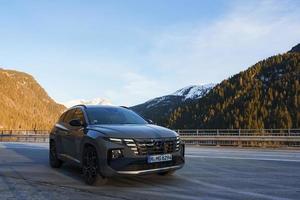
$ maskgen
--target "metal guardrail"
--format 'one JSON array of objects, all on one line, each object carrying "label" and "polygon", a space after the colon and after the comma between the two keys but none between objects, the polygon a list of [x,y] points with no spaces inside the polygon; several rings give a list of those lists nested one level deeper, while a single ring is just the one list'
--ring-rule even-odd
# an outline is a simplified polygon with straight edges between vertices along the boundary
[{"label": "metal guardrail", "polygon": [[300,129],[179,129],[175,131],[183,136],[233,136],[300,136]]},{"label": "metal guardrail", "polygon": [[[187,144],[193,144],[205,146],[228,146],[251,147],[300,147],[300,129],[180,129],[175,131],[180,134],[182,140]],[[49,138],[49,130],[0,130],[0,141],[29,142],[48,142]]]},{"label": "metal guardrail", "polygon": [[48,142],[49,140],[49,131],[47,130],[0,130],[0,142]]},{"label": "metal guardrail", "polygon": [[208,130],[200,129],[183,129],[175,131],[181,135],[182,140],[187,144],[193,144],[209,146],[228,146],[251,147],[300,147],[300,129],[206,129]]}]

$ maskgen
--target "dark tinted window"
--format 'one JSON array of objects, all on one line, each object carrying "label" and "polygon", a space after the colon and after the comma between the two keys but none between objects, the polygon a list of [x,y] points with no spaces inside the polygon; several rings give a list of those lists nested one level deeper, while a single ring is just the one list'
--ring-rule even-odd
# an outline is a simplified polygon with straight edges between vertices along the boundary
[{"label": "dark tinted window", "polygon": [[63,113],[60,117],[58,121],[59,123],[63,122],[65,115],[66,117],[66,113],[67,112]]},{"label": "dark tinted window", "polygon": [[73,119],[78,119],[82,122],[80,123],[85,123],[85,120],[84,115],[81,109],[79,108],[78,107],[75,111]]},{"label": "dark tinted window", "polygon": [[89,120],[91,124],[147,124],[147,122],[141,117],[134,112],[130,110],[125,108],[115,107],[97,107],[93,108],[89,108],[86,110]]},{"label": "dark tinted window", "polygon": [[69,123],[73,118],[75,109],[73,109],[68,111],[67,110],[66,116],[65,116],[63,121],[66,123]]}]

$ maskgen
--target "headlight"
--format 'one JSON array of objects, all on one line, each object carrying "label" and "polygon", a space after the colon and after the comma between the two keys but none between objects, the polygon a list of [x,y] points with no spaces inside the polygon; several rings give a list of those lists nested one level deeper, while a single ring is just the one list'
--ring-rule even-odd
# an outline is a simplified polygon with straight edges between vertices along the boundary
[{"label": "headlight", "polygon": [[121,144],[123,143],[122,139],[116,138],[109,138],[110,141],[113,142]]},{"label": "headlight", "polygon": [[176,139],[176,145],[175,150],[178,151],[179,151],[181,141],[179,136],[177,136]]},{"label": "headlight", "polygon": [[110,141],[118,144],[124,144],[132,150],[136,155],[138,154],[138,150],[135,142],[133,139],[125,139],[113,138],[109,138]]}]

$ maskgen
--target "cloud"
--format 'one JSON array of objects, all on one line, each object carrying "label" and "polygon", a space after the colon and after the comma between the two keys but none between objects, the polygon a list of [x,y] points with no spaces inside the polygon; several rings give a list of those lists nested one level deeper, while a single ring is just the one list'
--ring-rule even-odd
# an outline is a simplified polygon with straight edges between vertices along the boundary
[{"label": "cloud", "polygon": [[152,61],[153,66],[157,66],[163,71],[170,71],[178,78],[176,86],[180,84],[183,86],[193,83],[199,83],[218,82],[240,71],[245,69],[259,60],[272,55],[285,52],[300,41],[300,6],[294,6],[298,2],[286,1],[254,1],[248,2],[242,1],[232,5],[227,13],[219,19],[208,25],[196,24],[188,29],[184,29],[180,27],[172,26],[171,31],[166,28],[165,32],[161,33],[156,39],[147,58]]},{"label": "cloud", "polygon": [[144,40],[141,45],[145,48],[136,48],[131,56],[122,58],[110,57],[105,57],[98,59],[97,63],[91,63],[89,58],[81,63],[76,63],[89,72],[81,75],[90,77],[86,86],[86,95],[90,94],[90,90],[97,95],[111,100],[113,104],[131,106],[155,97],[171,93],[185,86],[196,84],[215,83],[246,69],[260,60],[272,55],[285,52],[295,45],[300,42],[300,3],[295,1],[253,1],[233,1],[226,12],[219,17],[206,22],[187,22],[178,24],[174,23],[167,26],[162,30],[148,31],[143,30],[141,36]]},{"label": "cloud", "polygon": [[150,78],[136,72],[127,72],[118,76],[123,83],[122,87],[119,88],[114,90],[108,90],[104,92],[105,96],[106,96],[110,99],[116,100],[112,103],[118,104],[122,103],[122,105],[131,106],[140,103],[149,99],[149,98],[156,97],[157,95],[166,93],[168,91],[166,87],[163,86],[168,84],[165,83],[161,83],[164,81],[151,78]]},{"label": "cloud", "polygon": [[135,96],[142,97],[142,98],[149,95],[149,93],[155,93],[156,90],[158,90],[162,89],[160,84],[156,80],[147,78],[148,77],[143,76],[140,74],[130,72],[123,75],[122,75],[125,82],[126,80],[127,84],[123,86],[124,91],[129,93],[130,94]]}]

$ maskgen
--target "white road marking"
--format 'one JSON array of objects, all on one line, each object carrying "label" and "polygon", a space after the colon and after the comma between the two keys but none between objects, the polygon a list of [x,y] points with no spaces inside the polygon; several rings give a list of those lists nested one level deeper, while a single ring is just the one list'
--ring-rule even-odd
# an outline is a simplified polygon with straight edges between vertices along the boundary
[{"label": "white road marking", "polygon": [[257,158],[245,157],[239,157],[223,156],[213,156],[197,155],[192,155],[186,154],[185,157],[196,158],[201,158],[218,159],[229,159],[246,160],[251,160],[268,161],[273,161],[290,162],[300,162],[300,160],[288,159],[284,159],[268,158],[263,158],[255,157]]},{"label": "white road marking", "polygon": [[49,145],[48,143],[24,143],[8,142],[3,142],[5,143],[0,143],[0,148],[5,149],[47,149]]}]

